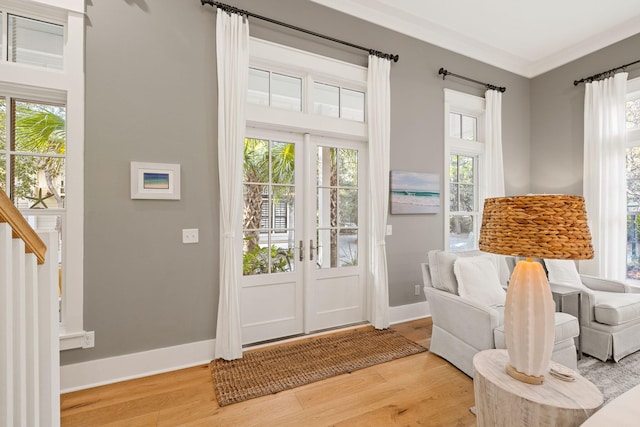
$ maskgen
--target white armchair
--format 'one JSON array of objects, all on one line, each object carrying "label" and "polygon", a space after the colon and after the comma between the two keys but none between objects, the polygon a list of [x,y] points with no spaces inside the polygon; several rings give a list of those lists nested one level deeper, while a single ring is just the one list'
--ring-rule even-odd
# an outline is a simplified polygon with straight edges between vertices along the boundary
[{"label": "white armchair", "polygon": [[[556,283],[577,288],[582,291],[582,310],[581,317],[582,351],[605,362],[610,358],[617,362],[622,358],[640,349],[640,296],[639,289],[620,282],[579,274],[574,261],[550,260],[544,260],[545,267],[548,271],[550,283]],[[567,311],[573,314],[577,312],[576,308],[567,305]]]},{"label": "white armchair", "polygon": [[[430,306],[433,324],[431,341],[429,350],[445,359],[469,376],[473,377],[473,356],[479,351],[496,348],[505,348],[503,323],[504,313],[504,305],[489,306],[459,295],[454,270],[454,264],[459,257],[479,256],[490,257],[495,260],[502,282],[505,287],[508,276],[508,269],[503,257],[484,253],[479,251],[459,252],[429,251],[429,262],[421,264],[425,295]],[[579,330],[577,319],[570,314],[555,313],[556,333],[554,349],[552,356],[552,360],[576,370],[577,356],[574,338],[578,336]]]}]

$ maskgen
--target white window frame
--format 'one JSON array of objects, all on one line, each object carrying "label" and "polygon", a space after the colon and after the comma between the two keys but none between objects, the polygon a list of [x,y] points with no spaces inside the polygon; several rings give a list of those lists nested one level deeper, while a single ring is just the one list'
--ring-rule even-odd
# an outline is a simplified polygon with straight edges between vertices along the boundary
[{"label": "white window frame", "polygon": [[[367,68],[344,62],[312,53],[252,37],[250,41],[250,67],[295,77],[302,78],[302,111],[294,111],[247,103],[246,110],[247,127],[268,127],[284,131],[309,132],[315,135],[362,140],[367,141],[367,114],[366,110]],[[329,84],[365,93],[365,122],[359,122],[342,118],[329,117],[313,113],[313,87],[316,80],[320,83]]]},{"label": "white window frame", "polygon": [[[627,81],[627,87],[626,100],[628,100],[640,97],[640,77]],[[626,147],[629,148],[636,147],[640,147],[640,127],[638,128],[626,130]],[[639,281],[637,280],[626,278],[627,261],[625,261],[625,277],[626,282],[631,284],[638,285]],[[626,157],[625,162],[626,164]],[[626,188],[626,182],[625,185]]]},{"label": "white window frame", "polygon": [[[475,243],[473,248],[477,248],[484,199],[486,195],[486,184],[483,172],[485,160],[485,114],[486,110],[484,98],[471,95],[445,88],[444,93],[444,196],[444,249],[449,251],[450,239],[450,182],[449,171],[451,154],[456,154],[474,157],[476,161],[474,168],[474,182],[476,210],[472,214],[474,218]],[[476,127],[476,141],[465,140],[458,138],[450,137],[450,113],[457,113],[477,118]]]},{"label": "white window frame", "polygon": [[62,320],[60,324],[60,350],[79,348],[85,344],[85,332],[83,328],[83,279],[84,227],[84,101],[85,94],[84,77],[84,48],[85,0],[0,0],[3,21],[2,58],[7,58],[7,12],[64,26],[63,69],[58,70],[0,60],[0,88],[5,96],[18,95],[22,98],[62,103],[66,105],[67,126],[66,131],[67,143],[65,179],[66,205],[66,222],[63,226],[63,258],[65,262],[62,301]]}]

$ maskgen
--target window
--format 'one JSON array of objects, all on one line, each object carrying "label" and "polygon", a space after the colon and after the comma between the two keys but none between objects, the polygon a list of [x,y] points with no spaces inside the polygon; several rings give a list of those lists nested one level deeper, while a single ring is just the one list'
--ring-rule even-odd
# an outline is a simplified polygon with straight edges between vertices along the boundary
[{"label": "window", "polygon": [[57,248],[48,248],[47,255],[54,254],[60,267],[58,290],[60,297],[60,349],[81,347],[84,341],[83,318],[83,216],[84,100],[84,0],[66,0],[63,7],[58,0],[39,0],[35,2],[20,2],[0,0],[0,29],[2,36],[0,63],[0,186],[10,197],[35,230],[56,230],[59,236]]},{"label": "window", "polygon": [[449,200],[445,205],[446,230],[445,235],[445,246],[448,250],[455,251],[476,249],[479,233],[481,213],[481,205],[483,198],[483,183],[480,174],[484,152],[482,121],[484,116],[484,99],[445,89],[445,156],[446,161],[445,168],[448,172],[448,185],[445,185],[445,200]]},{"label": "window", "polygon": [[[248,93],[247,100],[249,106],[271,107],[282,111],[279,117],[284,117],[284,112],[299,112],[309,115],[319,116],[364,124],[366,116],[365,100],[366,84],[366,74],[354,67],[325,59],[315,55],[256,39],[251,39],[251,43],[257,50],[252,47],[248,81]],[[266,117],[266,122],[273,122],[276,116],[261,114],[261,121]],[[344,133],[354,134],[353,127],[342,127]],[[250,107],[248,117],[251,122],[252,111]],[[321,127],[326,129],[327,125],[321,120]]]},{"label": "window", "polygon": [[629,80],[626,107],[626,120],[627,138],[626,161],[626,175],[627,181],[626,185],[627,201],[627,241],[626,274],[627,280],[640,281],[640,156],[640,79]]}]

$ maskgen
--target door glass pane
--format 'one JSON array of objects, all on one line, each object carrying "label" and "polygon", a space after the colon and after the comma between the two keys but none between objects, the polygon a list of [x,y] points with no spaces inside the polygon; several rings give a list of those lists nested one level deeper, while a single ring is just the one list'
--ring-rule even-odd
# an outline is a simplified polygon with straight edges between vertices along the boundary
[{"label": "door glass pane", "polygon": [[249,69],[248,84],[248,103],[267,106],[269,105],[269,72],[252,68]]},{"label": "door glass pane", "polygon": [[264,140],[247,138],[244,145],[244,160],[243,171],[244,175],[243,180],[245,182],[263,183],[268,182],[269,177],[268,160],[269,153],[268,150],[268,141]]},{"label": "door glass pane", "polygon": [[340,186],[357,186],[358,172],[358,151],[350,149],[339,149],[338,169],[339,173],[339,177],[338,182]]},{"label": "door glass pane", "polygon": [[314,112],[321,115],[332,117],[339,117],[340,89],[339,87],[329,85],[320,83],[314,83]]},{"label": "door glass pane", "polygon": [[358,191],[349,189],[339,189],[339,204],[338,208],[339,216],[339,227],[348,227],[353,228],[357,227],[358,221]]},{"label": "door glass pane", "polygon": [[352,120],[360,122],[364,122],[365,98],[365,93],[342,88],[341,93],[341,112],[340,116],[345,119]]},{"label": "door glass pane", "polygon": [[271,106],[273,107],[296,111],[302,111],[302,80],[298,78],[272,73],[271,80]]},{"label": "door glass pane", "polygon": [[271,166],[272,182],[279,184],[294,184],[295,166],[295,147],[293,143],[273,142],[271,150]]},{"label": "door glass pane", "polygon": [[456,113],[450,113],[449,118],[449,136],[453,138],[461,138],[461,115]]},{"label": "door glass pane", "polygon": [[338,266],[338,230],[334,228],[330,229],[317,229],[317,258],[316,267],[317,269],[328,268],[334,268]]},{"label": "door glass pane", "polygon": [[64,26],[58,25],[14,15],[8,15],[8,32],[9,36],[8,49],[8,60],[12,62],[39,66],[48,68],[59,69],[63,69]]},{"label": "door glass pane", "polygon": [[357,229],[344,229],[340,230],[338,242],[339,242],[339,266],[341,267],[358,265]]},{"label": "door glass pane", "polygon": [[474,217],[470,215],[452,215],[450,218],[450,231],[449,229],[450,237],[449,242],[450,250],[455,251],[474,249],[475,244],[474,229]]}]

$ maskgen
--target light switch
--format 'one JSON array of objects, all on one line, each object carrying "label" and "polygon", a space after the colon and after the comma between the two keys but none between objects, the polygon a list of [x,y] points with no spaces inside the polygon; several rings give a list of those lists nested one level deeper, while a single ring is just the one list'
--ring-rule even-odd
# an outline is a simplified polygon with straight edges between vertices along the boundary
[{"label": "light switch", "polygon": [[392,235],[392,225],[388,224],[387,227],[386,231],[386,235]]}]

